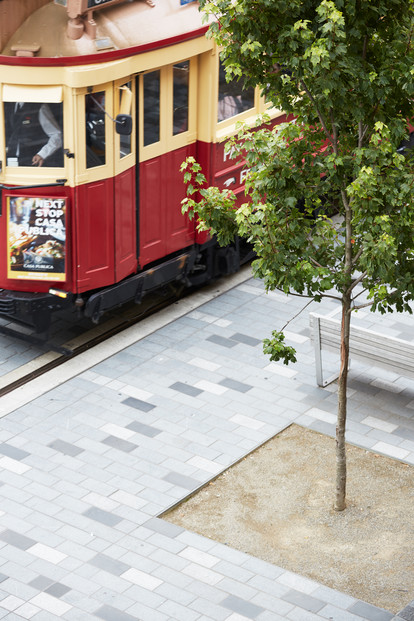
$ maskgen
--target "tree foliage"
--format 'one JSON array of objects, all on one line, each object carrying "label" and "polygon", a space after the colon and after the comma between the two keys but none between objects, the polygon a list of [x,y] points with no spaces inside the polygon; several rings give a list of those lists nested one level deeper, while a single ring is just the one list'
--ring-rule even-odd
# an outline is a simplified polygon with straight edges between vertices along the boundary
[{"label": "tree foliage", "polygon": [[[182,209],[198,219],[198,228],[214,232],[223,245],[237,234],[250,240],[256,252],[254,273],[264,280],[266,288],[304,295],[319,301],[326,295],[338,299],[342,305],[342,353],[338,393],[337,458],[337,510],[345,508],[345,447],[346,393],[349,347],[349,324],[351,311],[364,305],[383,313],[394,310],[410,312],[414,293],[414,242],[413,160],[397,148],[408,135],[414,95],[413,0],[381,0],[376,2],[357,0],[200,0],[201,8],[211,19],[210,33],[221,47],[228,77],[238,78],[247,86],[259,85],[268,102],[296,119],[278,126],[262,117],[254,128],[242,126],[226,146],[232,155],[246,161],[246,202],[238,207],[234,193],[208,186],[199,165],[190,159],[182,165],[188,193]],[[295,355],[285,346],[282,334],[276,331],[265,344],[265,352],[287,364]]]}]

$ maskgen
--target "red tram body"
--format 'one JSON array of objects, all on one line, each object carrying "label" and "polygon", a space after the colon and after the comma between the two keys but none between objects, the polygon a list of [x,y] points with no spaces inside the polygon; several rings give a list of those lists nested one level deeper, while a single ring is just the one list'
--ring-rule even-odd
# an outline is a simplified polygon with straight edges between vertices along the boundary
[{"label": "red tram body", "polygon": [[[226,84],[214,42],[206,38],[197,3],[177,0],[49,0],[2,0],[0,7],[0,316],[35,326],[38,331],[47,330],[52,312],[71,305],[96,322],[105,311],[132,299],[139,303],[145,293],[165,283],[180,280],[187,285],[198,284],[237,270],[244,257],[238,244],[222,249],[206,233],[197,233],[196,224],[181,213],[181,201],[186,194],[179,165],[191,154],[201,163],[209,183],[243,192],[243,163],[230,160],[224,150],[225,138],[234,133],[237,120],[252,120],[267,107],[257,91],[242,91],[240,84]],[[277,123],[285,119],[281,111],[267,110]]]}]

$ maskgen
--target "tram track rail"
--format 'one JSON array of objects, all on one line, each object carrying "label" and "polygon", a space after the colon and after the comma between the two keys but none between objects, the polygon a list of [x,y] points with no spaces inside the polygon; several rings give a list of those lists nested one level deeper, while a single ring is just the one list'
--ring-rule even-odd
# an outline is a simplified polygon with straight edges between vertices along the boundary
[{"label": "tram track rail", "polygon": [[[83,354],[87,354],[113,337],[120,336],[140,323],[153,318],[163,311],[167,313],[169,308],[181,303],[182,307],[163,319],[163,325],[195,309],[227,291],[249,279],[252,275],[250,265],[245,265],[235,274],[224,278],[207,286],[177,292],[173,295],[162,295],[155,293],[156,300],[151,296],[147,296],[142,303],[146,305],[144,309],[137,314],[137,306],[132,306],[123,310],[120,318],[113,318],[95,326],[81,335],[64,343],[60,347],[65,349],[67,353],[60,353],[51,349],[5,375],[0,378],[0,418],[12,410],[11,402],[14,395],[49,372],[55,372],[66,363],[70,363]],[[142,334],[134,334],[132,343],[139,340],[161,326],[156,324],[155,327],[146,329]],[[22,402],[16,398],[16,407],[20,406]],[[53,385],[43,388],[42,392],[49,390]],[[32,399],[40,392],[35,390]],[[4,411],[1,406],[7,401]],[[23,402],[31,400],[29,395]],[[39,346],[48,347],[46,342]],[[129,345],[121,344],[120,349]]]},{"label": "tram track rail", "polygon": [[[121,312],[119,319],[113,318],[88,330],[78,337],[61,345],[56,345],[52,342],[28,335],[23,336],[25,340],[47,351],[21,367],[0,378],[0,398],[17,389],[53,369],[78,356],[88,350],[131,327],[181,299],[187,295],[191,295],[191,290],[183,291],[181,287],[179,292],[165,296],[155,294],[156,302],[151,302],[154,296],[150,296],[142,303],[146,308],[137,314],[137,307],[131,307]],[[16,332],[3,327],[0,333],[17,338]]]}]

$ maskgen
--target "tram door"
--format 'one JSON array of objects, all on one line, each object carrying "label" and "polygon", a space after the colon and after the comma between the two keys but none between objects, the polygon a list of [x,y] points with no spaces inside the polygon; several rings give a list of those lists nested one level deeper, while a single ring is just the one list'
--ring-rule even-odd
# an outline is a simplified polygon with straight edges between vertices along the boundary
[{"label": "tram door", "polygon": [[126,99],[131,102],[128,112],[134,117],[133,94],[133,83],[129,80],[123,80],[80,90],[77,97],[77,113],[78,151],[75,155],[76,171],[76,210],[74,216],[77,264],[77,279],[79,291],[104,286],[121,280],[135,271],[137,266],[136,229],[135,140],[129,135],[119,135],[116,131],[115,117],[120,112]]},{"label": "tram door", "polygon": [[138,95],[139,123],[139,130],[137,138],[137,148],[139,155],[139,212],[138,219],[139,241],[139,262],[141,267],[192,244],[195,238],[194,222],[190,222],[181,212],[181,201],[186,196],[180,165],[190,155],[195,156],[196,142],[196,102],[197,58],[193,58],[141,74],[136,78]]}]

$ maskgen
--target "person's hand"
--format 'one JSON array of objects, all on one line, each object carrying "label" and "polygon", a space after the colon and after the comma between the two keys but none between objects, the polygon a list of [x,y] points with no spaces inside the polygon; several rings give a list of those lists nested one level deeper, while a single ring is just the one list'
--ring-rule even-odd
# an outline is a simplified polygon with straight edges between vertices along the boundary
[{"label": "person's hand", "polygon": [[44,161],[42,157],[38,154],[35,154],[32,159],[32,165],[35,166],[42,166]]}]

